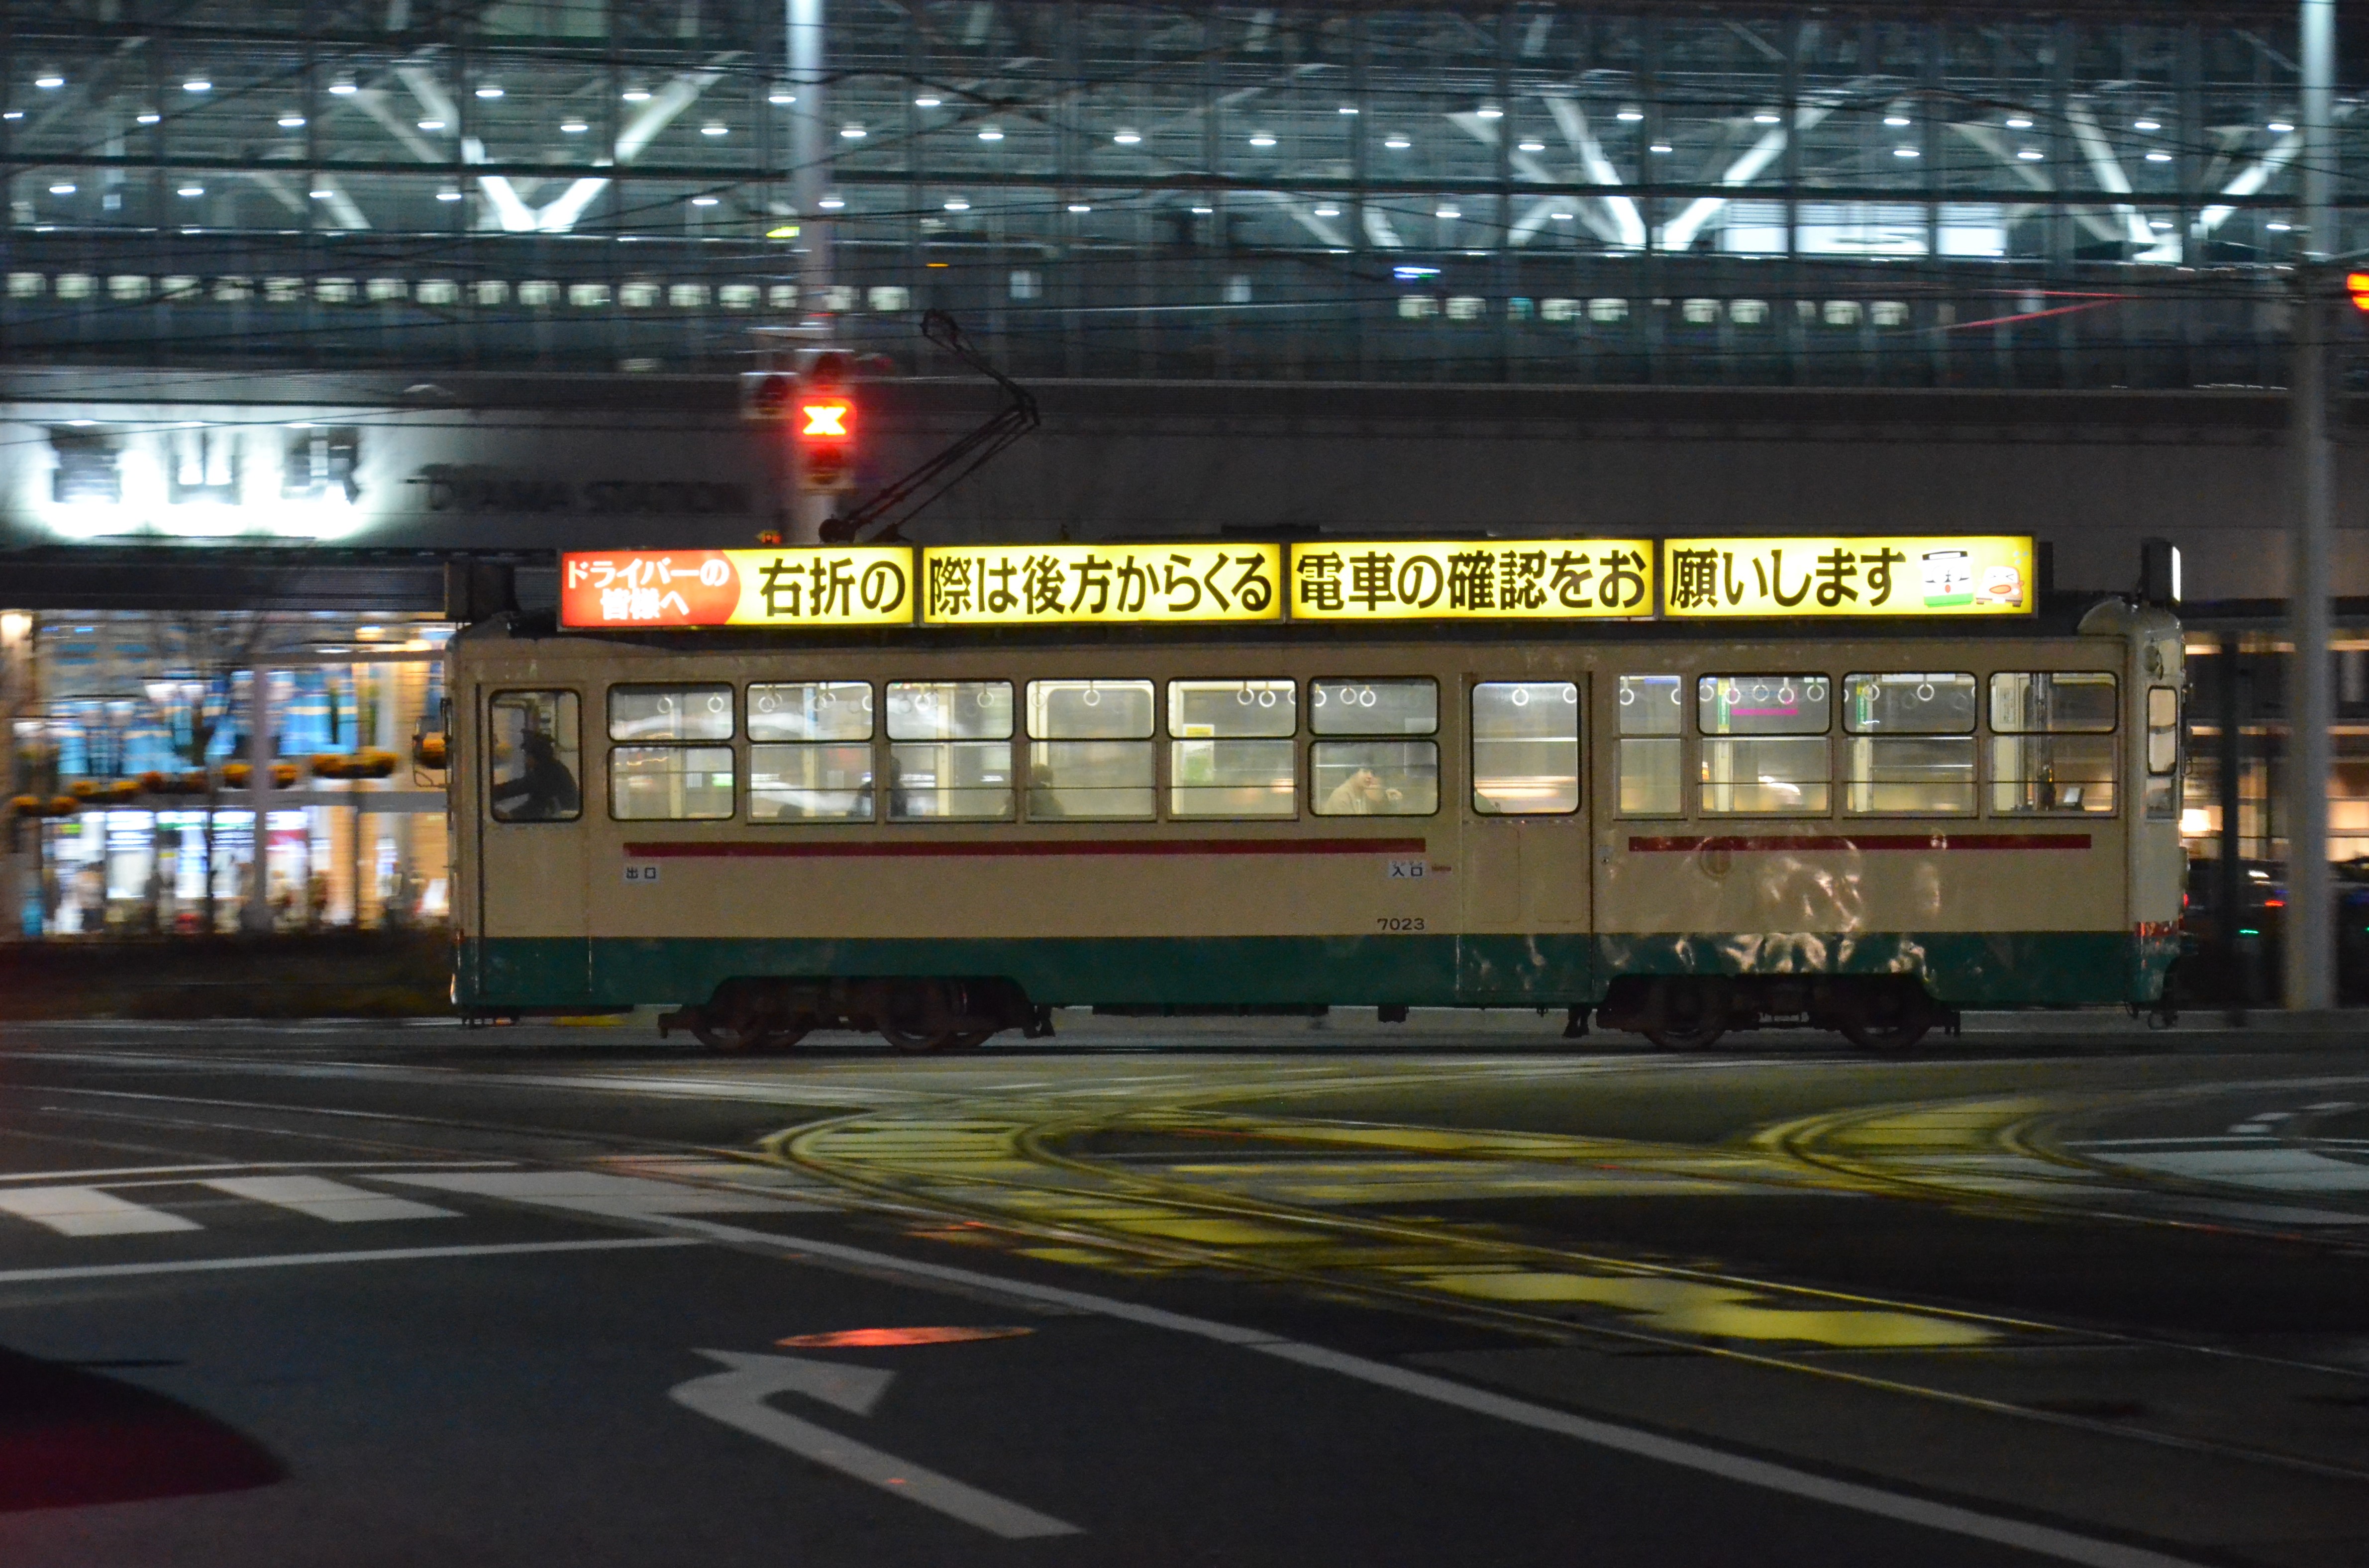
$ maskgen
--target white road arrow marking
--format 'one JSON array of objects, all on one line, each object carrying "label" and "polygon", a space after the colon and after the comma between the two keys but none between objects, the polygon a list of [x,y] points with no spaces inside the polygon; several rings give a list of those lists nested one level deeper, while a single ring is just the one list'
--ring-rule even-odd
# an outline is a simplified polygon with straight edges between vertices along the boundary
[{"label": "white road arrow marking", "polygon": [[777,1392],[797,1392],[857,1414],[868,1414],[896,1374],[888,1371],[780,1356],[704,1349],[697,1352],[727,1368],[677,1385],[669,1394],[679,1404],[847,1475],[1008,1539],[1081,1534],[1080,1528],[1001,1498],[770,1407],[764,1401]]}]

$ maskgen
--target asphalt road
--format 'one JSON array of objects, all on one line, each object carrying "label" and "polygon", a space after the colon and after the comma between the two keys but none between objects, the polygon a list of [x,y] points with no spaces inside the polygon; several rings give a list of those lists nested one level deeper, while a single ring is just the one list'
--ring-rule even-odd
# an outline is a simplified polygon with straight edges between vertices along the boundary
[{"label": "asphalt road", "polygon": [[908,1060],[853,1039],[756,1060],[704,1058],[637,1029],[20,1025],[0,1033],[0,1562],[48,1564],[1682,1564],[2369,1563],[2369,1040],[2136,1030],[1976,1031],[1899,1062],[1856,1059],[1808,1036],[1692,1058],[1554,1037],[1552,1020],[1418,1018],[1413,1025],[1065,1021],[1059,1041]]}]

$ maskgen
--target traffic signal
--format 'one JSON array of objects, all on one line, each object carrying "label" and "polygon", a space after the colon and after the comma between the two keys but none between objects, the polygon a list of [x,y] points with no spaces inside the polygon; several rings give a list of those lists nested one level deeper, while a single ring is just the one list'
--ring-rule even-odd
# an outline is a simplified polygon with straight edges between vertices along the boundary
[{"label": "traffic signal", "polygon": [[859,407],[844,389],[806,390],[792,406],[793,429],[800,457],[800,487],[811,492],[841,491],[853,488]]},{"label": "traffic signal", "polygon": [[2369,314],[2369,272],[2355,271],[2347,274],[2346,286],[2349,296],[2355,309],[2364,314]]}]

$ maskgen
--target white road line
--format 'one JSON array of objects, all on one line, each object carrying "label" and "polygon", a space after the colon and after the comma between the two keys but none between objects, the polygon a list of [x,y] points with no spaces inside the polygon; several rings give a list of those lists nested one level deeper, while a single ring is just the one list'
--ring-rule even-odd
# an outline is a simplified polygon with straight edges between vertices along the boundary
[{"label": "white road line", "polygon": [[0,1271],[0,1286],[66,1280],[352,1264],[414,1261],[560,1253],[643,1250],[700,1245],[699,1237],[659,1236],[518,1243],[499,1243],[274,1254],[151,1263],[72,1266]]},{"label": "white road line", "polygon": [[246,1198],[331,1222],[345,1223],[461,1218],[456,1211],[410,1200],[378,1194],[320,1176],[295,1173],[291,1175],[210,1178],[199,1185],[237,1197]]},{"label": "white road line", "polygon": [[376,1170],[398,1167],[405,1169],[478,1169],[516,1167],[516,1161],[482,1160],[458,1162],[315,1161],[269,1161],[40,1171],[0,1174],[0,1184],[29,1182],[83,1182],[99,1178],[123,1178],[255,1170],[294,1169],[331,1169]]},{"label": "white road line", "polygon": [[2289,1147],[2249,1150],[2195,1150],[2150,1154],[2125,1153],[2113,1156],[2113,1164],[2162,1174],[2284,1191],[2369,1192],[2369,1164],[2334,1159]]},{"label": "white road line", "polygon": [[653,1218],[648,1222],[691,1236],[784,1255],[830,1259],[870,1271],[1125,1321],[1267,1354],[1428,1401],[1745,1484],[2095,1568],[2203,1568],[2191,1560],[2033,1523],[1836,1479],[1500,1395],[1441,1378],[1236,1325],[1082,1291],[1007,1279],[953,1265],[927,1263],[862,1248],[692,1219]]},{"label": "white road line", "polygon": [[731,1193],[597,1172],[568,1170],[436,1173],[384,1173],[376,1179],[437,1190],[486,1196],[615,1219],[634,1219],[710,1213],[815,1213],[830,1211],[825,1206],[787,1200],[752,1193]]},{"label": "white road line", "polygon": [[177,1215],[130,1202],[95,1187],[66,1185],[0,1191],[0,1211],[37,1223],[62,1235],[79,1237],[194,1230],[203,1227]]}]

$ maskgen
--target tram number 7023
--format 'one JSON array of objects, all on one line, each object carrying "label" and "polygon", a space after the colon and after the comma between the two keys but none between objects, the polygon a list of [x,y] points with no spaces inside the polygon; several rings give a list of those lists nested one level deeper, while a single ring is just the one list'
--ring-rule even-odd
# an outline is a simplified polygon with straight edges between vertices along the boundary
[{"label": "tram number 7023", "polygon": [[1426,930],[1425,919],[1421,917],[1377,917],[1377,930],[1391,933],[1419,933]]}]

